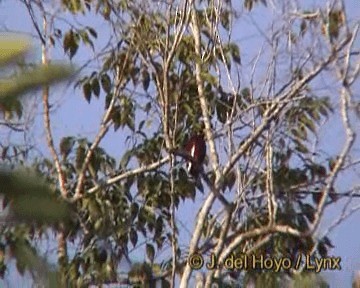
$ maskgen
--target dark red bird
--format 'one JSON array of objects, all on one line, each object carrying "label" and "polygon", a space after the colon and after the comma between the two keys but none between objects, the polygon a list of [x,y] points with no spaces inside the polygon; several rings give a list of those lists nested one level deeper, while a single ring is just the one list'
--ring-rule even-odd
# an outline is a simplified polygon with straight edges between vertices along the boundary
[{"label": "dark red bird", "polygon": [[195,134],[188,140],[184,148],[187,153],[193,158],[193,161],[188,161],[187,163],[187,167],[188,173],[190,173],[196,179],[201,170],[201,167],[204,161],[206,154],[206,142],[205,142],[203,134]]}]

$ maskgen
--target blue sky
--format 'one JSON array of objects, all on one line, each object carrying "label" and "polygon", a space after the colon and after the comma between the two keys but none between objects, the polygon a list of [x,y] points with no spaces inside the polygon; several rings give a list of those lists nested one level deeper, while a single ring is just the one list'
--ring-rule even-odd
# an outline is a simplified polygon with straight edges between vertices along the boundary
[{"label": "blue sky", "polygon": [[[72,86],[59,85],[53,88],[52,103],[54,104],[53,125],[54,136],[57,143],[62,136],[69,135],[82,135],[91,138],[95,135],[103,110],[101,100],[92,101],[90,105],[86,104],[79,90],[74,90]],[[330,235],[335,248],[331,250],[330,255],[342,257],[342,272],[327,272],[323,274],[331,287],[350,287],[352,279],[353,272],[360,269],[360,231],[359,227],[360,213],[356,213],[334,230]],[[251,23],[255,21],[261,29],[266,29],[270,21],[268,17],[270,8],[260,8],[254,10],[250,17],[245,14],[243,20],[236,23],[233,33],[233,38],[240,43],[244,67],[250,63],[249,59],[253,59],[263,41],[261,34]],[[16,32],[28,32],[33,31],[31,21],[24,8],[18,1],[6,0],[0,3],[0,27],[5,27]],[[320,132],[320,139],[327,151],[333,152],[340,148],[342,143],[341,127],[335,118],[334,123],[327,123],[328,127]],[[106,25],[98,16],[82,17],[81,22],[97,29],[99,38],[93,43],[97,46],[105,45],[109,35]],[[112,133],[102,141],[102,146],[118,159],[124,150],[122,135],[118,133]],[[27,135],[36,143],[45,143],[41,119],[41,107],[36,104],[40,98],[34,100],[37,114],[31,132]],[[195,203],[189,201],[184,206],[184,213],[181,217],[183,223],[191,232],[194,216],[188,211],[195,211],[201,204],[201,198],[206,196],[200,195]],[[333,207],[329,208],[326,212],[321,230],[323,231],[340,215],[344,202],[340,201]],[[358,0],[348,0],[346,5],[349,18],[355,20],[360,18],[360,6]],[[73,62],[79,66],[90,57],[94,56],[90,48],[82,48],[74,58]],[[353,173],[337,182],[340,188],[360,182],[357,174]],[[51,52],[51,57],[57,61],[64,62],[68,61],[61,49],[57,48]],[[318,81],[319,87],[324,87],[325,82],[329,94],[337,87],[332,87],[326,78]],[[323,5],[326,1],[303,1],[302,5],[312,6]],[[33,54],[40,60],[40,48],[35,44]],[[246,80],[248,70],[244,68],[242,77]],[[9,279],[20,280],[12,272]],[[95,67],[101,63],[95,60],[92,65]],[[66,18],[73,20],[71,15],[67,13]],[[182,244],[188,243],[185,235]],[[359,37],[356,45],[360,48]],[[47,154],[45,147],[42,153]],[[360,99],[360,95],[356,94],[357,99]],[[190,231],[188,237],[192,236]],[[0,285],[5,283],[0,281]]]}]

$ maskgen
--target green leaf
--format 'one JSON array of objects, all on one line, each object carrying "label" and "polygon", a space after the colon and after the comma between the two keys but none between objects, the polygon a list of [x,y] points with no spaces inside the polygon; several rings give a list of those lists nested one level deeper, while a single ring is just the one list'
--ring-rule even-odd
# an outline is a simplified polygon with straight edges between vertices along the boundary
[{"label": "green leaf", "polygon": [[120,108],[118,109],[114,109],[114,112],[112,114],[112,120],[114,124],[114,131],[117,131],[122,124],[121,121],[121,115]]},{"label": "green leaf", "polygon": [[100,86],[99,82],[97,78],[94,78],[91,83],[92,90],[96,97],[98,98],[100,94]]},{"label": "green leaf", "polygon": [[164,227],[163,218],[164,217],[160,216],[156,219],[155,227],[155,231],[154,238],[156,238],[160,237]]},{"label": "green leaf", "polygon": [[202,72],[201,75],[202,79],[203,79],[207,82],[215,86],[217,85],[217,78],[210,73],[208,72]]},{"label": "green leaf", "polygon": [[95,31],[96,30],[90,27],[87,27],[88,30],[91,35],[96,39],[97,37],[97,32]]},{"label": "green leaf", "polygon": [[74,138],[72,137],[65,137],[61,139],[60,144],[60,153],[61,153],[63,158],[66,159],[69,154],[71,151],[75,143]]},{"label": "green leaf", "polygon": [[111,86],[111,81],[110,77],[106,74],[102,74],[101,77],[101,84],[102,88],[106,93],[110,93],[111,92],[112,84]]},{"label": "green leaf", "polygon": [[74,55],[75,55],[77,51],[79,46],[76,34],[74,34],[73,30],[71,30],[65,34],[63,42],[64,49],[65,53],[69,52],[70,59],[72,59]]},{"label": "green leaf", "polygon": [[303,116],[302,114],[299,120],[310,130],[310,131],[314,133],[316,132],[316,128],[314,122],[308,118],[304,113]]},{"label": "green leaf", "polygon": [[184,103],[183,109],[184,109],[187,115],[191,116],[195,116],[195,114],[194,107],[193,107],[187,103]]},{"label": "green leaf", "polygon": [[130,160],[133,155],[133,150],[129,150],[127,151],[126,151],[122,158],[120,162],[120,167],[125,170]]},{"label": "green leaf", "polygon": [[230,15],[229,11],[225,10],[220,13],[220,21],[222,26],[227,30],[231,29],[230,28]]},{"label": "green leaf", "polygon": [[135,132],[135,125],[133,117],[131,116],[132,115],[128,116],[126,123],[129,128],[133,131]]},{"label": "green leaf", "polygon": [[11,209],[16,219],[26,222],[46,223],[49,224],[61,221],[70,221],[72,214],[67,203],[56,197],[54,191],[52,191],[43,179],[35,176],[35,174],[28,171],[19,170],[14,172],[4,170],[0,170],[0,193],[5,195],[11,202]]},{"label": "green leaf", "polygon": [[83,163],[85,159],[85,153],[86,151],[84,147],[83,146],[79,146],[77,149],[76,155],[75,166],[76,164],[76,169],[79,170],[82,168]]},{"label": "green leaf", "polygon": [[224,183],[226,187],[230,190],[232,189],[235,183],[236,179],[236,175],[235,171],[231,170],[225,177]]},{"label": "green leaf", "polygon": [[131,218],[133,222],[134,220],[137,216],[139,211],[139,205],[136,203],[132,203],[130,210],[131,210]]},{"label": "green leaf", "polygon": [[22,118],[23,107],[21,103],[21,102],[16,99],[15,101],[12,101],[11,110],[15,111],[15,112],[20,120],[21,116]]},{"label": "green leaf", "polygon": [[16,60],[17,59],[21,56],[22,56],[28,51],[30,47],[30,43],[26,40],[22,38],[14,37],[6,37],[2,36],[1,38],[0,36],[0,66],[2,66]]},{"label": "green leaf", "polygon": [[136,231],[132,228],[130,231],[130,240],[133,246],[135,247],[136,245],[138,240],[138,236]]},{"label": "green leaf", "polygon": [[329,115],[327,107],[324,105],[320,105],[318,108],[319,113],[325,117],[328,117]]},{"label": "green leaf", "polygon": [[5,160],[6,156],[7,158],[7,154],[9,147],[10,146],[7,146],[3,147],[3,148],[1,156],[2,160]]},{"label": "green leaf", "polygon": [[84,43],[85,45],[89,45],[94,51],[94,45],[91,39],[90,39],[88,34],[86,30],[81,30],[80,32],[79,30],[79,35]]},{"label": "green leaf", "polygon": [[253,7],[253,4],[254,0],[245,0],[244,5],[245,9],[248,9],[246,10],[251,11]]},{"label": "green leaf", "polygon": [[85,98],[88,103],[90,103],[91,99],[92,89],[91,84],[88,82],[86,82],[83,86],[83,93]]},{"label": "green leaf", "polygon": [[321,117],[317,110],[313,109],[308,109],[307,112],[309,116],[313,119],[318,122],[321,120]]},{"label": "green leaf", "polygon": [[146,244],[146,254],[149,259],[149,260],[152,264],[154,260],[155,251],[154,246],[150,244]]},{"label": "green leaf", "polygon": [[292,139],[294,140],[295,148],[298,152],[306,154],[310,152],[309,151],[308,148],[297,139]]},{"label": "green leaf", "polygon": [[145,105],[144,112],[149,113],[151,109],[151,105],[152,107],[151,102],[149,102]]},{"label": "green leaf", "polygon": [[71,13],[76,14],[78,12],[84,11],[83,10],[82,1],[78,0],[69,0],[65,1],[62,1],[62,3]]},{"label": "green leaf", "polygon": [[229,46],[230,52],[232,57],[237,64],[241,64],[240,50],[237,44],[235,43],[230,43]]},{"label": "green leaf", "polygon": [[105,98],[105,109],[108,109],[113,97],[113,94],[112,93],[108,93]]},{"label": "green leaf", "polygon": [[304,36],[307,30],[307,24],[305,20],[302,20],[300,27],[300,35],[303,36]]},{"label": "green leaf", "polygon": [[150,76],[148,72],[146,71],[148,70],[143,70],[142,73],[142,80],[143,88],[146,92],[147,91],[150,83]]},{"label": "green leaf", "polygon": [[311,222],[315,221],[314,220],[315,214],[315,209],[309,204],[306,203],[301,205],[301,209],[303,212],[306,218]]},{"label": "green leaf", "polygon": [[[46,66],[41,66],[24,72],[16,77],[12,78],[8,80],[0,80],[0,101],[6,101],[5,97],[6,98],[14,97],[38,88],[42,86],[57,82],[63,80],[67,78],[73,74],[73,70],[69,66],[61,65],[48,65]],[[1,53],[1,47],[0,50]]]},{"label": "green leaf", "polygon": [[96,200],[97,199],[90,199],[87,205],[87,208],[89,212],[90,216],[93,220],[96,220],[95,225],[97,221],[99,227],[100,227],[102,223],[102,219],[99,219],[99,218],[101,215],[101,208],[99,204]]}]

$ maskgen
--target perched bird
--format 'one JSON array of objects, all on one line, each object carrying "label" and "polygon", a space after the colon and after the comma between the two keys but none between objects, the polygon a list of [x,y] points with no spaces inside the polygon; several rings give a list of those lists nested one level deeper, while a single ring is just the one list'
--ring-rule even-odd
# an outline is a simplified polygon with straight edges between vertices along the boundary
[{"label": "perched bird", "polygon": [[201,170],[206,154],[206,144],[204,139],[204,135],[202,133],[200,134],[196,134],[192,135],[185,145],[184,149],[188,154],[188,155],[192,157],[192,160],[187,162],[187,167],[188,173],[194,177],[195,178],[197,178]]}]

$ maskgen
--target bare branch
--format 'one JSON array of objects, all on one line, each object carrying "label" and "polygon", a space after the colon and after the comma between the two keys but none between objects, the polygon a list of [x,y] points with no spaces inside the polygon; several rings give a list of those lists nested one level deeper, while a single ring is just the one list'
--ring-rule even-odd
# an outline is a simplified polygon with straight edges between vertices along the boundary
[{"label": "bare branch", "polygon": [[277,94],[274,101],[266,111],[263,118],[261,123],[245,141],[233,155],[223,169],[222,174],[225,175],[230,172],[232,168],[238,160],[245,152],[250,146],[262,133],[275,118],[282,112],[286,105],[282,101],[286,100],[290,100],[300,92],[306,84],[307,84],[313,79],[331,63],[335,60],[335,56],[338,52],[342,50],[344,46],[348,43],[349,39],[347,37],[325,60],[306,75],[298,82],[293,85],[291,85],[290,90],[285,88],[285,91]]},{"label": "bare branch", "polygon": [[[346,140],[342,150],[329,177],[326,185],[324,189],[321,197],[315,214],[314,219],[309,230],[307,234],[309,235],[314,232],[317,228],[320,222],[321,217],[324,211],[325,203],[330,190],[334,185],[334,183],[345,161],[345,159],[353,145],[355,140],[355,133],[352,128],[350,123],[349,116],[349,109],[351,101],[351,92],[347,83],[348,72],[344,73],[343,74],[341,70],[338,74],[343,84],[340,97],[341,97],[341,110],[343,125],[346,132]],[[351,48],[357,34],[358,26],[357,26],[352,35],[350,39],[347,39],[346,43],[349,43],[347,51],[347,55],[350,55]],[[345,62],[345,66],[344,70],[349,72],[349,56]]]},{"label": "bare branch", "polygon": [[302,233],[295,229],[291,227],[282,225],[276,225],[272,227],[268,226],[260,228],[257,228],[247,232],[243,233],[235,233],[234,236],[231,236],[227,239],[231,239],[224,250],[221,254],[219,258],[219,263],[223,263],[224,260],[240,245],[240,243],[246,239],[264,235],[272,234],[276,233],[289,234],[294,236],[301,237]]},{"label": "bare branch", "polygon": [[[154,170],[169,162],[170,158],[171,157],[167,156],[162,159],[149,165],[133,169],[134,170],[127,171],[121,174],[109,179],[103,184],[102,185],[106,187],[121,181],[127,178],[141,174],[145,172],[149,172]],[[87,192],[89,193],[93,193],[102,187],[99,185],[88,190]]]},{"label": "bare branch", "polygon": [[[68,192],[66,186],[66,178],[63,171],[61,167],[60,160],[54,146],[53,136],[52,135],[50,115],[49,94],[49,87],[47,84],[43,89],[43,97],[42,95],[44,113],[43,118],[46,135],[48,147],[52,156],[56,169],[58,176],[60,191],[63,198],[66,199],[68,195]],[[47,43],[43,41],[42,48],[42,65],[48,65],[48,58],[47,54],[48,50]],[[46,35],[47,32],[47,20],[45,16],[43,16],[43,30]]]}]

